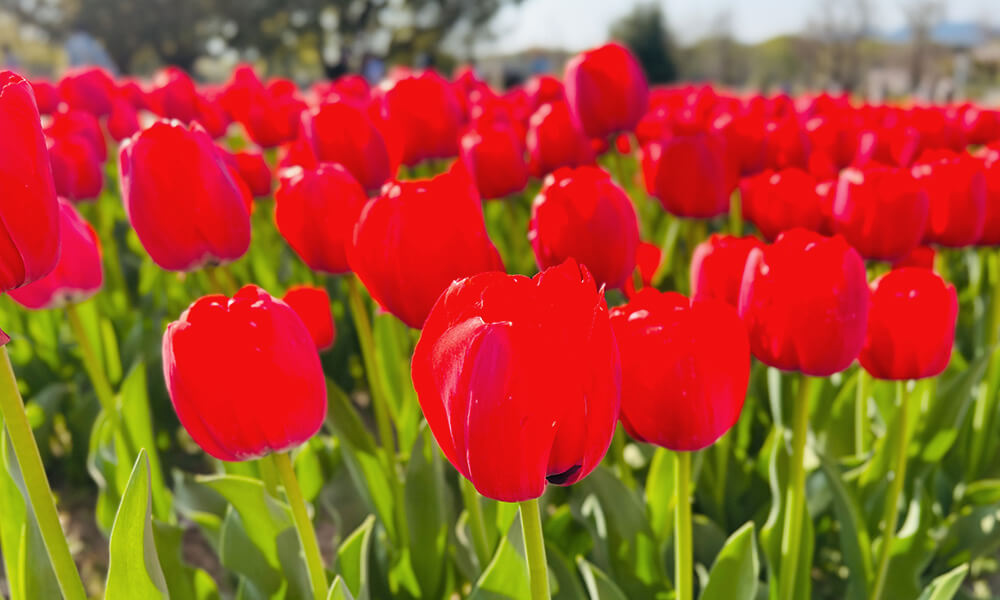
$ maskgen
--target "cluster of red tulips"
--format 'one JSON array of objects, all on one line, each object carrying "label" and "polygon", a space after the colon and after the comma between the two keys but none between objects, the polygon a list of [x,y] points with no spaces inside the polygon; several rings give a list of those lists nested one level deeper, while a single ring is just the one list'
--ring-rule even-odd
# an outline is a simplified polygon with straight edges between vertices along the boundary
[{"label": "cluster of red tulips", "polygon": [[[221,464],[218,471],[251,477],[291,514],[309,582],[305,596],[340,598],[358,594],[360,583],[345,574],[332,585],[290,453],[344,414],[330,387],[327,349],[341,344],[330,305],[347,305],[368,385],[385,485],[400,502],[413,457],[402,439],[406,392],[385,376],[384,335],[373,334],[368,300],[419,333],[409,371],[421,413],[441,452],[466,481],[459,484],[481,578],[467,581],[482,590],[498,543],[485,534],[483,499],[519,504],[525,593],[493,587],[494,597],[551,598],[539,499],[549,486],[579,483],[604,463],[631,490],[653,488],[628,454],[661,446],[671,453],[674,578],[653,580],[647,589],[673,589],[677,600],[692,600],[695,586],[691,514],[702,453],[707,452],[740,422],[756,364],[782,371],[793,400],[771,400],[782,486],[772,491],[769,535],[732,537],[752,559],[751,585],[718,558],[711,577],[700,582],[703,598],[752,598],[759,583],[783,600],[810,597],[815,557],[807,496],[811,410],[828,386],[856,389],[854,460],[877,456],[884,484],[873,500],[882,543],[848,568],[854,597],[896,598],[899,517],[906,514],[907,474],[916,422],[932,396],[917,380],[934,378],[950,367],[959,316],[959,295],[948,280],[954,259],[1000,243],[1000,112],[975,105],[905,106],[859,104],[846,96],[742,96],[707,87],[650,88],[637,61],[625,47],[611,44],[574,56],[561,79],[544,75],[500,94],[468,68],[450,80],[433,71],[396,70],[377,87],[354,75],[302,89],[287,79],[262,80],[244,65],[223,85],[199,85],[180,69],[167,68],[150,81],[113,78],[99,68],[70,71],[57,84],[0,73],[0,290],[31,311],[66,307],[94,389],[132,464],[142,454],[138,434],[114,415],[121,410],[76,308],[109,284],[129,290],[121,256],[150,261],[179,281],[205,280],[210,291],[174,317],[161,338],[164,381],[181,426],[208,455],[224,462],[255,461],[249,472]],[[70,600],[86,597],[64,537],[12,372],[0,391],[3,420],[60,592]],[[995,437],[996,380],[975,399],[976,430]],[[403,509],[375,512],[394,541],[415,534],[411,518]],[[248,280],[266,284],[290,268],[307,274],[279,300]],[[990,365],[1000,323],[1000,303],[993,299],[981,350]],[[894,401],[871,401],[878,380],[900,381]],[[277,231],[300,261],[288,268],[267,228]],[[270,242],[246,269],[232,271],[261,236]],[[117,178],[129,232],[115,227],[118,192],[104,180]],[[2,322],[17,344],[32,345],[31,333]],[[590,598],[620,597],[596,593],[593,568],[583,575]],[[976,452],[977,470],[993,461],[989,442]],[[130,565],[161,586],[149,561]],[[989,254],[990,277],[1000,287],[1000,262]],[[559,511],[550,509],[544,536],[554,535]],[[762,582],[756,557],[759,542],[768,558]],[[456,581],[433,589],[466,594]],[[105,173],[109,147],[118,164]],[[412,347],[406,330],[393,342]],[[760,235],[743,236],[744,220]],[[523,260],[532,251],[539,273]]]}]

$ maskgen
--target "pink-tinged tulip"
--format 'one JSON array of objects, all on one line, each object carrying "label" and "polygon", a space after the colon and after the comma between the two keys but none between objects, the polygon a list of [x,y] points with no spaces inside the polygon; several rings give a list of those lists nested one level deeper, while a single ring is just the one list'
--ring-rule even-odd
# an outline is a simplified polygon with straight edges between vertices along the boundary
[{"label": "pink-tinged tulip", "polygon": [[349,264],[379,305],[411,327],[420,328],[438,297],[454,280],[487,271],[504,271],[504,265],[486,230],[481,205],[473,189],[464,178],[445,173],[432,179],[387,183],[379,196],[367,201],[355,227],[352,244],[348,249]]},{"label": "pink-tinged tulip", "polygon": [[526,144],[529,155],[529,168],[533,176],[542,177],[561,167],[575,167],[594,163],[595,157],[587,139],[571,115],[567,104],[563,100],[542,105],[532,114],[529,121],[529,128],[526,135]]},{"label": "pink-tinged tulip", "polygon": [[[0,151],[0,256],[0,292],[7,291],[44,277],[56,266],[60,251],[59,212],[55,187],[39,115],[30,83],[11,71],[0,71]],[[0,334],[5,343],[7,336]]]},{"label": "pink-tinged tulip", "polygon": [[412,377],[421,407],[431,430],[447,459],[486,497],[511,502],[539,498],[548,483],[570,485],[586,476],[599,464],[611,442],[619,412],[621,392],[621,365],[605,301],[586,269],[569,260],[532,278],[490,272],[457,280],[448,287],[429,316],[412,358]]},{"label": "pink-tinged tulip", "polygon": [[639,63],[629,50],[617,43],[611,43],[577,55],[567,63],[564,79],[566,97],[573,114],[588,137],[605,139],[615,133],[634,130],[648,107],[648,83]]},{"label": "pink-tinged tulip", "polygon": [[715,300],[691,300],[675,292],[663,293],[651,288],[641,290],[625,305],[612,310],[611,321],[621,355],[622,371],[622,399],[620,420],[632,438],[678,451],[696,451],[711,445],[736,423],[743,405],[750,374],[750,349],[746,332],[734,307]]},{"label": "pink-tinged tulip", "polygon": [[45,309],[59,307],[86,300],[98,291],[102,284],[101,248],[96,232],[77,212],[70,202],[59,199],[59,215],[61,246],[60,257],[54,269],[45,277],[9,292],[12,299],[29,309]]},{"label": "pink-tinged tulip", "polygon": [[524,149],[512,126],[502,121],[488,123],[481,123],[464,134],[460,141],[460,156],[465,168],[472,178],[482,198],[487,200],[505,197],[523,190],[527,185],[529,174],[524,155]]},{"label": "pink-tinged tulip", "polygon": [[321,352],[332,347],[336,336],[336,330],[331,311],[329,295],[324,288],[306,285],[298,285],[288,289],[282,300],[292,308],[299,316],[308,329],[317,349]]},{"label": "pink-tinged tulip", "polygon": [[302,135],[311,148],[318,161],[339,163],[345,167],[368,192],[378,191],[392,176],[392,169],[386,144],[381,134],[371,121],[364,110],[345,100],[333,99],[302,115]]},{"label": "pink-tinged tulip", "polygon": [[738,305],[742,280],[747,258],[752,250],[765,247],[762,241],[752,236],[739,237],[728,235],[713,234],[706,240],[697,245],[692,255],[690,270],[690,284],[692,300],[719,300],[734,307]]},{"label": "pink-tinged tulip", "polygon": [[572,258],[586,266],[599,284],[614,288],[622,288],[635,270],[636,252],[639,243],[638,222],[634,208],[626,193],[613,181],[608,173],[600,168],[587,166],[574,169],[563,168],[548,176],[533,203],[528,235],[540,270]]},{"label": "pink-tinged tulip", "polygon": [[804,229],[793,229],[780,235],[773,245],[752,250],[747,259],[737,308],[748,330],[752,353],[765,364],[784,370],[793,370],[816,376],[827,376],[847,368],[857,356],[864,341],[869,305],[869,294],[864,263],[858,253],[840,236],[828,238]]},{"label": "pink-tinged tulip", "polygon": [[208,134],[197,123],[189,129],[178,122],[161,120],[122,143],[119,159],[121,192],[127,215],[141,243],[155,263],[167,270],[185,271],[195,269],[209,262],[227,262],[241,257],[248,248],[250,240],[250,219],[243,193]]},{"label": "pink-tinged tulip", "polygon": [[918,184],[927,195],[929,202],[929,217],[924,241],[948,247],[962,247],[978,243],[984,231],[986,211],[986,179],[981,161],[968,154],[941,150],[924,153],[913,167],[912,172]]},{"label": "pink-tinged tulip", "polygon": [[383,132],[391,149],[390,153],[400,164],[412,166],[428,159],[449,158],[458,155],[458,138],[463,119],[463,113],[453,90],[446,80],[433,71],[428,70],[417,74],[409,74],[395,80],[390,80],[377,90],[377,107],[379,116],[384,122]]},{"label": "pink-tinged tulip", "polygon": [[327,413],[326,384],[315,345],[308,329],[294,310],[256,286],[247,285],[231,299],[221,295],[205,296],[194,303],[174,322],[168,326],[163,339],[163,369],[168,391],[179,420],[197,444],[210,455],[223,461],[245,461],[271,453],[289,450],[305,442],[320,429]]},{"label": "pink-tinged tulip", "polygon": [[843,235],[852,246],[860,252],[863,257],[893,262],[904,257],[921,243],[926,226],[929,211],[927,196],[917,183],[909,169],[893,167],[873,166],[862,170],[851,168],[842,172],[839,179],[833,209],[834,231]]},{"label": "pink-tinged tulip", "polygon": [[279,231],[293,249],[312,270],[333,274],[348,272],[347,249],[351,244],[355,224],[367,200],[364,190],[342,165],[331,163],[321,163],[314,169],[291,168],[281,173],[280,184],[275,196],[275,221]]},{"label": "pink-tinged tulip", "polygon": [[99,196],[104,184],[104,176],[103,165],[98,160],[90,143],[84,137],[73,134],[50,140],[48,148],[54,183],[59,196],[75,201],[91,200]]},{"label": "pink-tinged tulip", "polygon": [[903,268],[890,271],[872,283],[871,305],[864,345],[859,356],[859,362],[872,376],[880,379],[899,380],[917,379],[936,376],[946,369],[951,356],[958,313],[958,300],[955,288],[929,269]]},{"label": "pink-tinged tulip", "polygon": [[740,185],[743,216],[757,227],[766,239],[773,240],[782,232],[797,227],[818,231],[824,222],[822,207],[816,189],[818,183],[814,176],[798,168],[790,168],[779,172],[767,171],[743,180]]}]

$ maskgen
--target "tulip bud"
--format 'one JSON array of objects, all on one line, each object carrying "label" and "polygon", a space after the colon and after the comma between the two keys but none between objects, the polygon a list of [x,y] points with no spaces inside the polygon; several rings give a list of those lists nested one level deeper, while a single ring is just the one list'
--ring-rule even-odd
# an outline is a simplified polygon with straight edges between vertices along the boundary
[{"label": "tulip bud", "polygon": [[282,236],[309,267],[317,271],[334,274],[344,273],[350,271],[346,252],[351,243],[354,227],[360,213],[367,200],[364,190],[345,168],[338,164],[322,163],[314,169],[290,168],[282,172],[279,187],[275,195],[275,223]]},{"label": "tulip bud", "polygon": [[420,328],[438,297],[453,280],[487,271],[504,271],[504,265],[486,230],[481,204],[464,178],[446,174],[430,179],[387,183],[379,196],[367,201],[355,226],[352,243],[348,248],[348,262],[375,300],[385,309],[411,327]]},{"label": "tulip bud", "polygon": [[87,112],[96,117],[107,115],[111,110],[111,99],[114,88],[114,82],[110,75],[104,70],[96,67],[86,67],[68,70],[63,76],[58,85],[60,98],[71,108]]},{"label": "tulip bud", "polygon": [[615,133],[634,130],[648,106],[648,83],[639,62],[627,48],[615,43],[609,44],[584,52],[571,59],[567,65],[564,78],[566,97],[574,117],[578,120],[587,136],[605,139]]},{"label": "tulip bud", "polygon": [[472,178],[482,198],[487,200],[502,198],[522,190],[526,187],[529,175],[524,156],[524,148],[512,126],[502,121],[482,123],[466,132],[460,139],[460,156],[465,168]]},{"label": "tulip bud", "polygon": [[612,309],[611,322],[621,355],[622,371],[622,393],[621,422],[633,438],[677,451],[695,451],[711,445],[736,423],[743,405],[750,374],[750,349],[746,332],[734,308],[716,300],[692,301],[675,292],[662,293],[652,288],[641,289],[626,305]]},{"label": "tulip bud", "polygon": [[107,146],[104,135],[99,122],[93,115],[84,111],[72,110],[66,112],[60,112],[53,115],[53,120],[45,132],[52,138],[59,139],[74,135],[80,136],[89,143],[99,163],[103,164],[107,157]]},{"label": "tulip bud", "polygon": [[563,101],[544,104],[531,115],[526,136],[526,144],[529,155],[529,165],[531,173],[537,177],[541,177],[561,167],[573,167],[595,163],[595,157],[588,140],[572,117],[567,104]]},{"label": "tulip bud", "polygon": [[875,378],[895,380],[917,379],[936,376],[946,369],[951,356],[958,311],[958,301],[955,288],[929,269],[903,268],[888,272],[872,283],[871,303],[865,340],[859,358],[860,364]]},{"label": "tulip bud", "polygon": [[414,352],[411,373],[418,398],[429,426],[445,456],[486,497],[511,502],[541,497],[547,483],[570,486],[590,473],[604,457],[613,435],[620,408],[621,365],[604,298],[586,269],[570,260],[530,278],[499,273],[484,273],[453,282],[433,307]]},{"label": "tulip bud", "polygon": [[747,257],[753,249],[765,247],[761,241],[752,236],[738,237],[727,235],[714,234],[696,246],[692,255],[690,270],[690,285],[693,301],[714,299],[725,303],[735,308],[738,304],[742,279]]},{"label": "tulip bud", "polygon": [[88,299],[100,289],[103,280],[100,243],[95,231],[78,213],[70,202],[59,199],[59,215],[61,246],[60,257],[54,269],[45,277],[9,292],[12,299],[29,309],[44,309],[60,307]]},{"label": "tulip bud", "polygon": [[909,170],[892,167],[871,166],[863,170],[847,169],[840,174],[833,206],[834,231],[843,235],[863,257],[891,261],[900,260],[920,244],[926,227],[928,212],[928,201],[926,195],[916,182]]},{"label": "tulip bud", "polygon": [[30,82],[36,101],[38,109],[40,114],[48,115],[56,112],[60,101],[58,90],[54,84],[48,81],[39,79],[36,79]]},{"label": "tulip bud", "polygon": [[137,111],[125,98],[116,98],[112,103],[112,109],[107,121],[107,125],[108,131],[114,140],[119,142],[134,135],[140,128]]},{"label": "tulip bud", "polygon": [[183,271],[195,269],[210,261],[224,262],[240,258],[248,249],[250,238],[250,219],[243,195],[207,133],[197,123],[189,130],[178,122],[161,120],[127,140],[121,146],[119,159],[121,192],[127,215],[141,243],[155,263],[165,269]]},{"label": "tulip bud", "polygon": [[335,341],[336,331],[330,307],[330,298],[325,288],[303,285],[290,287],[282,299],[287,304],[297,313],[309,331],[317,349],[321,352],[332,347]]},{"label": "tulip bud", "polygon": [[608,173],[598,167],[585,166],[574,169],[563,168],[549,175],[533,203],[528,235],[540,270],[559,264],[571,257],[587,267],[599,284],[622,289],[636,266],[636,250],[639,243],[638,222],[634,208],[626,193],[613,181]]},{"label": "tulip bud", "polygon": [[752,250],[747,259],[738,303],[739,313],[748,329],[752,353],[765,364],[785,370],[797,370],[809,375],[827,376],[847,368],[858,355],[864,340],[868,312],[869,294],[864,263],[856,251],[840,236],[828,238],[804,229],[793,229],[780,235],[772,245]]}]

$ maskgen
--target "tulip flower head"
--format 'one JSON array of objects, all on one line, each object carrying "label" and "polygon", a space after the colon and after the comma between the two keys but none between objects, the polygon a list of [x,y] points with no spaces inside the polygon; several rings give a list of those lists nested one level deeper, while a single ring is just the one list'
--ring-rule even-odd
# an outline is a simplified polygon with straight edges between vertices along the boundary
[{"label": "tulip flower head", "polygon": [[317,348],[321,352],[333,346],[336,335],[336,330],[331,311],[329,295],[324,288],[306,285],[290,287],[281,300],[287,304],[297,313],[309,331]]}]

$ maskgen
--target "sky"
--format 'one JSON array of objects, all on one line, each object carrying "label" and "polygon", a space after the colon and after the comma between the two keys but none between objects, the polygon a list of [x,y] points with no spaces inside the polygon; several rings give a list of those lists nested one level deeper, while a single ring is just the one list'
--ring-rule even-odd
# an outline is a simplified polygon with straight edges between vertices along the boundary
[{"label": "sky", "polygon": [[[537,47],[580,50],[605,42],[609,25],[637,5],[650,0],[523,0],[520,5],[505,5],[494,19],[493,28],[496,39],[485,45],[488,49],[506,53]],[[706,34],[720,14],[729,13],[733,33],[738,40],[752,43],[762,41],[777,35],[801,31],[819,11],[819,3],[839,0],[659,0],[672,30],[682,43],[688,43]],[[995,25],[1000,25],[1000,0],[945,0],[945,19],[951,21],[981,21],[993,12]],[[890,31],[901,28],[905,23],[903,9],[908,0],[872,0],[875,25],[881,30]]]}]

